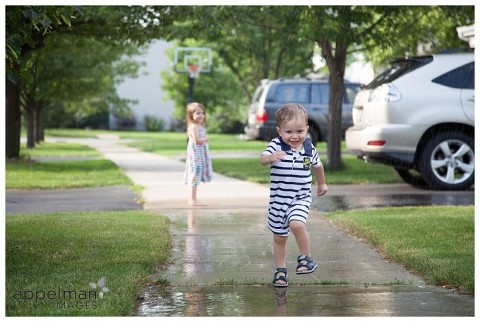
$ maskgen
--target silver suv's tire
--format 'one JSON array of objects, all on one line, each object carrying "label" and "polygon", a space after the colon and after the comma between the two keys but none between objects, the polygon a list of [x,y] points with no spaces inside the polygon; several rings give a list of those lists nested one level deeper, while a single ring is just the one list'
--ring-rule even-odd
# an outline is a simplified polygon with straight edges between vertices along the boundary
[{"label": "silver suv's tire", "polygon": [[418,188],[428,188],[428,185],[420,174],[416,173],[413,173],[411,170],[402,168],[394,168],[397,173],[402,180],[406,183]]},{"label": "silver suv's tire", "polygon": [[470,188],[474,182],[475,159],[474,154],[474,141],[472,137],[462,132],[449,131],[451,132],[438,133],[427,142],[419,156],[418,167],[423,178],[432,189],[447,190],[462,190]]}]

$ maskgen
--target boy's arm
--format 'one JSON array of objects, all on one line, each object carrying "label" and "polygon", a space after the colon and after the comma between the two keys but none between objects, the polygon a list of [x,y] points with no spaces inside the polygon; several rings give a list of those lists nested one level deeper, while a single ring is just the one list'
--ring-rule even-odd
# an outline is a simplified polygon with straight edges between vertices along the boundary
[{"label": "boy's arm", "polygon": [[286,154],[284,151],[276,151],[272,153],[263,153],[260,157],[260,163],[263,165],[268,165],[276,162],[281,160]]},{"label": "boy's arm", "polygon": [[317,195],[320,196],[324,195],[327,193],[328,189],[325,178],[324,169],[323,165],[319,167],[313,167],[313,171],[317,181]]},{"label": "boy's arm", "polygon": [[263,153],[265,154],[261,154],[260,159],[260,163],[265,166],[266,165],[271,164],[272,154],[268,153]]}]

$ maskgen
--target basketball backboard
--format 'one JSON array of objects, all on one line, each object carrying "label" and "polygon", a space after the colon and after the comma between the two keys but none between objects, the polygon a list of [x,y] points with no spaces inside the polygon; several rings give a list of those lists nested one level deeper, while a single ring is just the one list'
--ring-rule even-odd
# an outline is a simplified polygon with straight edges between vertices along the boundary
[{"label": "basketball backboard", "polygon": [[176,47],[174,54],[174,61],[175,71],[181,73],[190,73],[188,65],[194,65],[198,66],[198,73],[207,73],[211,72],[212,64],[212,57],[210,48],[202,47]]}]

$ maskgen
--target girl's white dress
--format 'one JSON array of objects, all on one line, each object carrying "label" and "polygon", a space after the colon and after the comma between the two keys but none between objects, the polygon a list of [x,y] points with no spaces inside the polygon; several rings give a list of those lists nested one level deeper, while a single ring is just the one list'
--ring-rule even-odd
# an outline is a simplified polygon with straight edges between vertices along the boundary
[{"label": "girl's white dress", "polygon": [[[190,134],[189,136],[187,146],[187,154],[185,172],[184,180],[185,184],[192,186],[196,186],[202,183],[210,182],[212,179],[212,174],[213,172],[208,143],[200,144],[196,144]],[[203,139],[206,135],[206,129],[203,127],[199,127],[199,137]]]}]

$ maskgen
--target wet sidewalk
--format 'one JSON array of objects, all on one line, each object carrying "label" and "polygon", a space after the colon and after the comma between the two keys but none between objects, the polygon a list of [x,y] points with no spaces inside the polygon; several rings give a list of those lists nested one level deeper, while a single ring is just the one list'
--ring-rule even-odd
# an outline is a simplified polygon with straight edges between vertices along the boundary
[{"label": "wet sidewalk", "polygon": [[[186,207],[187,188],[183,183],[184,163],[125,146],[113,137],[83,142],[97,149],[122,168],[135,184],[143,186],[144,205],[146,209],[166,215],[171,220],[172,246],[171,263],[151,277],[151,285],[147,286],[139,296],[139,301],[132,315],[137,316],[273,316],[277,315],[296,316],[474,316],[474,297],[457,294],[453,291],[426,285],[422,279],[394,263],[389,262],[360,240],[348,235],[333,226],[317,211],[312,210],[308,224],[313,254],[319,266],[313,274],[295,276],[297,249],[293,236],[289,239],[287,259],[290,286],[286,289],[276,289],[271,286],[274,267],[272,245],[272,235],[266,227],[266,213],[269,191],[266,186],[242,181],[215,174],[214,181],[199,187],[198,198],[207,206],[192,208]],[[322,203],[321,196],[313,202]]]}]

